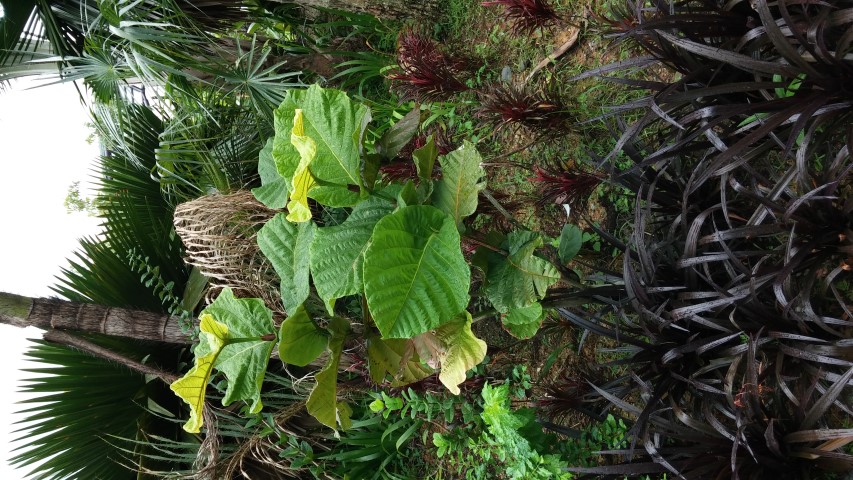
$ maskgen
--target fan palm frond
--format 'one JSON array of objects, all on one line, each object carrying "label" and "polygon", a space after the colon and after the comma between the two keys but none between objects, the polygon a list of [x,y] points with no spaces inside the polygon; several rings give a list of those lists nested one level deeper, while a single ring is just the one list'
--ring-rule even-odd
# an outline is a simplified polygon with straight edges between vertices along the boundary
[{"label": "fan palm frond", "polygon": [[16,433],[20,434],[19,440],[26,439],[27,444],[16,449],[11,464],[19,468],[32,467],[31,479],[85,478],[136,479],[136,474],[117,463],[121,455],[119,448],[108,436],[135,438],[140,424],[145,424],[149,415],[144,407],[150,398],[149,385],[143,375],[132,373],[122,367],[71,349],[39,341],[25,355],[32,361],[38,363],[40,367],[24,370],[36,376],[24,381],[23,391],[32,396],[22,402],[26,408],[20,411],[25,417]]}]

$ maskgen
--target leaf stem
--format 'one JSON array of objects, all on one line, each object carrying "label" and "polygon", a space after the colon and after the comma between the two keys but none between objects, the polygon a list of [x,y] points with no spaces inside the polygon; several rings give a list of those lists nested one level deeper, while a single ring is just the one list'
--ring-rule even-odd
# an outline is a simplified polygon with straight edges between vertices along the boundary
[{"label": "leaf stem", "polygon": [[261,341],[275,341],[275,339],[268,339],[266,334],[265,336],[252,337],[248,337],[226,338],[224,344],[226,345],[242,343]]},{"label": "leaf stem", "polygon": [[520,222],[513,217],[494,197],[489,190],[484,188],[480,192],[492,205],[516,227],[523,227]]},{"label": "leaf stem", "polygon": [[492,308],[478,313],[477,315],[472,315],[472,325],[477,322],[500,314],[496,309]]}]

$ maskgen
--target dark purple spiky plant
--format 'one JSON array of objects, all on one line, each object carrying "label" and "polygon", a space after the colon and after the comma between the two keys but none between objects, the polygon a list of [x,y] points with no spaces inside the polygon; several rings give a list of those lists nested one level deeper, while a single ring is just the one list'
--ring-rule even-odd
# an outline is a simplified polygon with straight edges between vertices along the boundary
[{"label": "dark purple spiky plant", "polygon": [[485,1],[480,4],[487,7],[496,6],[503,6],[506,19],[511,22],[511,31],[515,34],[519,35],[524,34],[529,34],[540,28],[548,28],[553,26],[559,21],[559,17],[550,3],[545,0],[496,0],[492,1]]},{"label": "dark purple spiky plant", "polygon": [[436,42],[427,36],[412,29],[406,29],[401,32],[398,38],[398,71],[388,77],[403,97],[413,99],[419,102],[444,99],[455,93],[467,90],[467,86],[455,76],[463,68],[464,60],[451,58],[440,51]]}]

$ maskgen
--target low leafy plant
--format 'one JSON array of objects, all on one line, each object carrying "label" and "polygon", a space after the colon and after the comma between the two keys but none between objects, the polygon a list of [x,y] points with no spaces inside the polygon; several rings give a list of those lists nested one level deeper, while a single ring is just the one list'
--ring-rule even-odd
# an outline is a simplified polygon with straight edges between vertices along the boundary
[{"label": "low leafy plant", "polygon": [[472,420],[472,424],[463,429],[455,429],[445,433],[433,432],[433,442],[439,458],[445,458],[451,474],[462,475],[467,479],[506,478],[511,479],[566,479],[572,476],[563,470],[566,464],[557,453],[548,453],[553,442],[549,443],[530,410],[511,411],[510,406],[509,386],[505,385],[495,387],[485,384],[482,391],[483,405],[478,418]]}]

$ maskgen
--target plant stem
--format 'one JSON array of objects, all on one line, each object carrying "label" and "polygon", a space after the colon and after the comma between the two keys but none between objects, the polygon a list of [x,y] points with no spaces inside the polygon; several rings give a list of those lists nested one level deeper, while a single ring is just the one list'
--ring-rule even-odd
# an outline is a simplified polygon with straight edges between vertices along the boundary
[{"label": "plant stem", "polygon": [[492,308],[493,309],[488,309],[483,311],[472,317],[472,325],[477,322],[500,314],[496,309]]},{"label": "plant stem", "polygon": [[480,192],[492,205],[516,227],[523,227],[507,210],[503,208],[500,204],[494,197],[487,189],[482,189]]},{"label": "plant stem", "polygon": [[170,384],[179,378],[178,375],[149,366],[94,343],[86,339],[61,330],[50,330],[44,333],[43,337],[46,341],[75,348],[95,357],[101,358],[119,364],[142,374],[153,375],[161,379],[165,383]]}]

